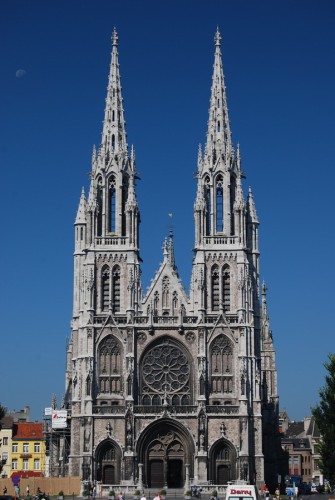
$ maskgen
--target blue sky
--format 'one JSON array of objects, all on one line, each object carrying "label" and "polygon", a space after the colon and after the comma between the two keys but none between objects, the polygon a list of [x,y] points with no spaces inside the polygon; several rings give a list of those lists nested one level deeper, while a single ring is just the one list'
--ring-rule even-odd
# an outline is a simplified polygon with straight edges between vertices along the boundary
[{"label": "blue sky", "polygon": [[176,260],[185,288],[189,287],[194,236],[193,207],[196,190],[195,177],[198,143],[204,143],[208,112],[216,26],[221,30],[224,69],[234,144],[240,143],[244,171],[247,176],[244,187],[252,186],[260,223],[261,275],[268,285],[268,304],[277,357],[280,405],[294,419],[304,418],[318,399],[318,389],[324,384],[326,354],[335,351],[333,322],[335,273],[333,264],[334,228],[335,3],[331,0],[209,0],[205,1],[189,0],[109,0],[1,0],[0,5],[1,104],[0,131],[2,240],[1,251],[2,273],[1,299],[2,311],[1,359],[2,377],[0,401],[11,409],[31,405],[33,419],[40,419],[54,392],[59,402],[64,388],[65,344],[71,330],[74,222],[82,185],[87,191],[93,144],[100,143],[111,48],[111,35],[115,25],[119,35],[119,55],[129,145],[134,144],[140,176],[137,192],[141,213],[141,250],[144,289],[148,285],[162,259],[162,243],[169,230],[168,213],[173,212]]}]

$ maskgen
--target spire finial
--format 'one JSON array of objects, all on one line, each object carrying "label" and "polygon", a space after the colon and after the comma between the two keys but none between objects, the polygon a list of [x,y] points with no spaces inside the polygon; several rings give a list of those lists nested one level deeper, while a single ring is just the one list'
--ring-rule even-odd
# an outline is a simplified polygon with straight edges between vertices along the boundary
[{"label": "spire finial", "polygon": [[215,46],[217,47],[221,47],[221,37],[222,39],[219,29],[218,25],[217,28],[214,39],[215,41]]},{"label": "spire finial", "polygon": [[117,47],[118,45],[118,36],[115,26],[113,31],[112,38],[112,44],[114,48],[114,46]]}]

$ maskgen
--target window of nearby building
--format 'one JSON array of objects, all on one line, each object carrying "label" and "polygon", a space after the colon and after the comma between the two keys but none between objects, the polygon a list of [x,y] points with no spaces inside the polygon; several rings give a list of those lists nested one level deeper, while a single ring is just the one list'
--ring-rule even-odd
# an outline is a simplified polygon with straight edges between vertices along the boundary
[{"label": "window of nearby building", "polygon": [[8,445],[8,437],[3,437],[3,445]]},{"label": "window of nearby building", "polygon": [[40,453],[40,443],[34,443],[34,453]]},{"label": "window of nearby building", "polygon": [[18,451],[18,443],[13,443],[12,446],[12,451],[13,453],[17,453]]},{"label": "window of nearby building", "polygon": [[29,443],[24,443],[23,446],[23,453],[28,453],[29,451]]},{"label": "window of nearby building", "polygon": [[34,468],[35,472],[36,470],[40,470],[40,460],[38,459],[34,459]]},{"label": "window of nearby building", "polygon": [[12,462],[12,470],[18,470],[18,461],[17,459],[13,459]]},{"label": "window of nearby building", "polygon": [[23,470],[25,471],[29,469],[29,460],[27,459],[23,459]]},{"label": "window of nearby building", "polygon": [[8,459],[8,452],[3,452],[2,455],[2,460],[4,464],[7,463]]}]

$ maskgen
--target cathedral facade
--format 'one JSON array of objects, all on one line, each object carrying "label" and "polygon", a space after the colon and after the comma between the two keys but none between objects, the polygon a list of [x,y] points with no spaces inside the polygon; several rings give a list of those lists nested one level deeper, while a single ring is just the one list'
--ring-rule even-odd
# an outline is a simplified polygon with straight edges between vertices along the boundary
[{"label": "cathedral facade", "polygon": [[65,405],[71,413],[71,441],[68,467],[70,475],[80,475],[84,481],[98,481],[106,485],[188,488],[191,483],[220,485],[240,479],[258,483],[276,483],[278,470],[278,399],[275,355],[266,304],[266,287],[260,287],[259,274],[258,220],[251,189],[245,199],[243,191],[239,149],[235,150],[232,144],[221,56],[221,36],[216,32],[214,63],[207,134],[204,150],[199,149],[194,210],[195,240],[190,293],[186,293],[179,278],[174,256],[173,234],[168,235],[163,248],[163,261],[146,294],[142,294],[139,237],[140,212],[136,197],[136,171],[134,151],[128,151],[118,57],[118,38],[115,30],[112,39],[112,55],[101,144],[93,153],[90,187],[87,196],[82,190],[75,225],[74,287],[72,331],[67,353]]}]

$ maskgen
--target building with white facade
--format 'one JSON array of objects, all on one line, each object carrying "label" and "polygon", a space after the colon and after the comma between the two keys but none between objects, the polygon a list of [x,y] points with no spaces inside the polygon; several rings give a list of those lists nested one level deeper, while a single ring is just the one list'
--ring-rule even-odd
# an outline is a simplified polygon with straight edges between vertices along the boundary
[{"label": "building with white facade", "polygon": [[266,286],[260,290],[258,233],[259,224],[251,189],[245,198],[242,187],[242,176],[239,148],[235,149],[232,142],[221,56],[221,36],[216,32],[214,63],[207,134],[203,151],[199,148],[194,209],[195,242],[190,293],[186,292],[181,283],[175,261],[173,235],[169,235],[164,244],[163,261],[146,295],[142,294],[139,244],[140,212],[136,197],[136,169],[134,152],[128,150],[118,55],[118,36],[114,30],[112,41],[112,55],[101,144],[93,153],[90,188],[87,195],[82,190],[75,225],[74,292],[72,334],[67,353],[65,406],[71,413],[71,447],[68,462],[68,474],[81,476],[84,481],[100,481],[104,484],[183,488],[192,481],[198,484],[226,484],[229,480],[242,479],[259,483],[276,484],[279,470],[278,396],[275,354],[266,303]]}]

